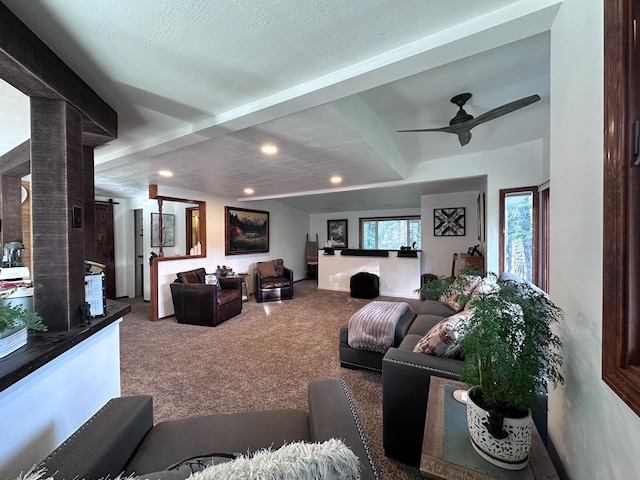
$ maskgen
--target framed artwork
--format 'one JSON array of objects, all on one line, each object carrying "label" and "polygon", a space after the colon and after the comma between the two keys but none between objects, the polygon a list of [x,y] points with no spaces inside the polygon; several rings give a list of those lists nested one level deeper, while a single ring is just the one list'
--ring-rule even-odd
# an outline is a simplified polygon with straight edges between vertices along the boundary
[{"label": "framed artwork", "polygon": [[434,236],[465,236],[465,207],[459,207],[455,208],[448,208],[434,209]]},{"label": "framed artwork", "polygon": [[484,230],[485,224],[485,194],[481,192],[478,194],[477,201],[477,237],[478,241],[483,241],[485,234]]},{"label": "framed artwork", "polygon": [[329,246],[334,248],[341,249],[346,249],[348,246],[348,223],[347,219],[343,219],[339,220],[327,220],[327,238],[330,245]]},{"label": "framed artwork", "polygon": [[[162,214],[162,247],[171,247],[175,246],[175,215],[171,214]],[[160,241],[160,213],[151,213],[151,247],[157,247],[161,246]]]},{"label": "framed artwork", "polygon": [[269,212],[265,211],[251,210],[225,206],[225,255],[233,255],[259,253],[265,253],[269,251]]}]

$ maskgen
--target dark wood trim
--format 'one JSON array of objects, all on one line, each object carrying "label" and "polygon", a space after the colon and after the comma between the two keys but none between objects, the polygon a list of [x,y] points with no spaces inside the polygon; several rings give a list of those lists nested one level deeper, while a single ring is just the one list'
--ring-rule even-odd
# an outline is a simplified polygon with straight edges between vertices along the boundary
[{"label": "dark wood trim", "polygon": [[539,194],[540,196],[540,223],[541,231],[540,240],[541,244],[540,253],[540,286],[545,292],[549,292],[550,276],[550,192],[550,188],[542,190]]},{"label": "dark wood trim", "polygon": [[155,321],[159,320],[158,311],[158,261],[164,260],[162,256],[151,260],[150,269],[150,320]]},{"label": "dark wood trim", "polygon": [[[640,211],[637,205],[639,167],[632,167],[633,157],[633,120],[640,118],[638,78],[638,71],[640,51],[633,51],[633,21],[638,18],[637,3],[631,0],[608,0],[604,5],[604,142],[603,162],[604,166],[603,203],[603,285],[602,372],[603,380],[640,416],[640,374],[638,366],[637,349],[639,345],[637,330],[640,326],[638,292],[640,267],[637,251],[639,244],[637,221]],[[629,188],[633,181],[636,187]]]},{"label": "dark wood trim", "polygon": [[538,284],[539,258],[539,209],[538,186],[529,186],[520,188],[500,189],[499,214],[499,271],[503,272],[505,268],[504,247],[504,240],[505,220],[504,216],[505,206],[505,196],[512,193],[531,192],[533,205],[532,220],[532,277],[533,283]]},{"label": "dark wood trim", "polygon": [[87,136],[83,137],[83,144],[90,146],[101,145],[117,137],[117,113],[103,100],[70,68],[0,1],[0,77],[28,96],[67,101],[83,114],[82,132]]}]

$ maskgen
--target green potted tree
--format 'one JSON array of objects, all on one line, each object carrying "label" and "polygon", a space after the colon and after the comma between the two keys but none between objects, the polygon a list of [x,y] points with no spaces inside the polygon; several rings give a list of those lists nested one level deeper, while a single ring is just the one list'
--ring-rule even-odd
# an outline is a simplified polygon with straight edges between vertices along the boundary
[{"label": "green potted tree", "polygon": [[0,296],[0,358],[1,358],[13,352],[27,343],[27,330],[32,330],[47,331],[46,325],[42,322],[42,318],[36,313],[23,307],[22,305],[12,303],[11,299],[6,298],[13,291],[8,291],[4,296]]},{"label": "green potted tree", "polygon": [[562,346],[561,339],[552,331],[552,325],[562,320],[563,312],[550,299],[546,293],[529,283],[498,279],[495,274],[490,273],[485,276],[481,285],[472,293],[466,308],[475,311],[469,322],[461,327],[462,336],[460,346],[467,363],[461,373],[462,379],[473,387],[469,390],[467,404],[467,419],[473,446],[478,453],[490,462],[507,469],[515,470],[524,468],[527,464],[531,440],[531,409],[536,403],[536,397],[549,386],[565,382],[559,370],[563,361],[559,350]]}]

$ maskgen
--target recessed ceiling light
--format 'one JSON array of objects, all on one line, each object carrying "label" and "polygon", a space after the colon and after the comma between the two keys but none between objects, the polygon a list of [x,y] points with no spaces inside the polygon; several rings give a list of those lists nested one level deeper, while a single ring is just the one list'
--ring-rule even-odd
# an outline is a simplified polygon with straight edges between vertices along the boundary
[{"label": "recessed ceiling light", "polygon": [[251,188],[245,188],[244,191],[245,194],[253,194],[254,192],[255,191]]},{"label": "recessed ceiling light", "polygon": [[171,171],[167,170],[161,170],[158,172],[160,176],[167,177],[172,177],[173,175],[173,173]]},{"label": "recessed ceiling light", "polygon": [[334,184],[338,184],[342,182],[342,177],[338,176],[334,176],[329,180]]},{"label": "recessed ceiling light", "polygon": [[274,155],[278,152],[278,148],[273,144],[265,144],[261,146],[261,152],[266,155]]}]

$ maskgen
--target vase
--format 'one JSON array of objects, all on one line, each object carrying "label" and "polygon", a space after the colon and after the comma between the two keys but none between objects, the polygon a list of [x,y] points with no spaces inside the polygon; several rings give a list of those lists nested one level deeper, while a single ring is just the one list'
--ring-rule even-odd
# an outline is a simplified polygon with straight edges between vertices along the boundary
[{"label": "vase", "polygon": [[24,327],[14,327],[14,328],[1,332],[0,333],[0,358],[3,358],[13,352],[27,343],[27,329]]},{"label": "vase", "polygon": [[489,412],[476,403],[478,387],[473,387],[469,392],[467,403],[467,420],[471,443],[476,452],[487,461],[495,465],[508,470],[521,470],[527,466],[531,444],[532,424],[532,418],[530,409],[524,418],[512,418],[505,416],[502,423],[500,434],[490,433],[490,429],[495,426]]}]

